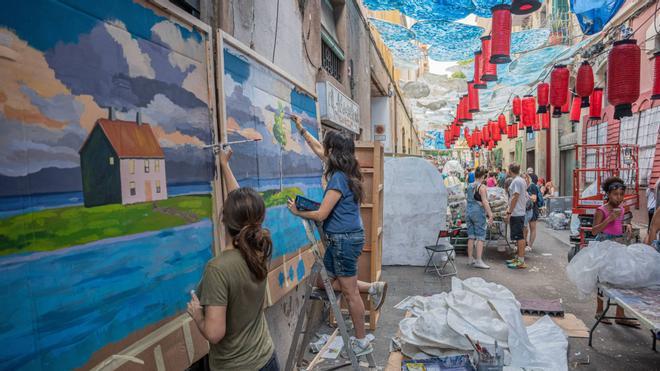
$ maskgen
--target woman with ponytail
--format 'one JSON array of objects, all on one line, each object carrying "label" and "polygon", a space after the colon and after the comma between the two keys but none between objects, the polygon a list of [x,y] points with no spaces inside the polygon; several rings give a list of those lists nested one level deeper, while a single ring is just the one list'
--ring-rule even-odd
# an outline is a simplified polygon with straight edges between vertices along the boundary
[{"label": "woman with ponytail", "polygon": [[327,184],[320,208],[316,211],[299,211],[291,199],[288,206],[293,214],[322,223],[327,242],[324,258],[324,266],[333,280],[333,289],[342,291],[347,302],[357,338],[352,338],[352,349],[357,356],[372,352],[373,348],[366,337],[364,322],[365,307],[360,294],[365,293],[370,295],[372,308],[379,309],[383,304],[388,284],[384,282],[367,283],[357,280],[357,262],[365,243],[364,230],[360,215],[360,204],[363,196],[362,177],[355,154],[355,147],[352,138],[337,132],[326,132],[322,144],[304,128],[300,117],[292,117],[299,131],[314,153],[324,161],[325,168],[324,175]]},{"label": "woman with ponytail", "polygon": [[225,200],[221,215],[227,238],[226,249],[209,261],[197,292],[191,292],[192,299],[188,304],[188,311],[203,336],[210,342],[209,363],[211,370],[279,370],[273,344],[263,312],[267,281],[268,265],[272,252],[272,243],[270,232],[262,227],[264,221],[266,208],[263,198],[251,188],[240,188],[228,164],[232,153],[229,147],[219,154],[222,172],[227,183],[228,194]]}]

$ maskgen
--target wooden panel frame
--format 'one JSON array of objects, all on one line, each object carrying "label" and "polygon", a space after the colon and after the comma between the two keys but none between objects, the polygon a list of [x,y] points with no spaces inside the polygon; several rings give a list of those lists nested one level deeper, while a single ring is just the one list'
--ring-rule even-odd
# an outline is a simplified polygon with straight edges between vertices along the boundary
[{"label": "wooden panel frame", "polygon": [[[155,369],[160,370],[168,367],[189,366],[207,354],[209,349],[209,344],[199,331],[188,314],[184,313],[159,325],[157,328],[115,354],[109,356],[90,369],[102,371],[141,369]],[[214,64],[213,41],[213,34],[211,26],[187,13],[169,1],[163,0],[142,0],[147,4],[153,6],[154,10],[162,13],[183,27],[187,27],[205,34],[206,63],[208,88],[209,121],[212,131],[213,144],[220,142],[218,122]],[[221,230],[219,222],[219,211],[222,207],[223,194],[219,172],[219,165],[216,161],[216,169],[214,178],[212,182],[212,214],[213,230],[213,254],[217,255],[224,240],[221,236]]]},{"label": "wooden panel frame", "polygon": [[[246,55],[287,81],[314,99],[316,110],[316,119],[319,124],[319,135],[321,123],[318,104],[318,96],[312,88],[306,86],[281,68],[223,30],[219,29],[216,34],[217,42],[217,69],[216,84],[218,93],[219,123],[220,138],[227,138],[227,127],[226,106],[224,90],[224,48],[226,44]],[[308,275],[314,262],[313,254],[309,245],[303,247],[296,252],[288,254],[271,262],[268,278],[266,306],[271,306],[301,283]],[[299,279],[295,273],[292,277],[289,271],[294,266],[294,273],[298,264],[304,264],[305,272],[303,278]],[[219,220],[218,229],[225,230]],[[282,285],[278,284],[282,279]]]}]

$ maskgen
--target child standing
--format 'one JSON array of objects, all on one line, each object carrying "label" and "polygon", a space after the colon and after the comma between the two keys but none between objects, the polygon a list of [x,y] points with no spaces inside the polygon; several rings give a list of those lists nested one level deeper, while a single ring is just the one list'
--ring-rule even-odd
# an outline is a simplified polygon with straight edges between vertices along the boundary
[{"label": "child standing", "polygon": [[[620,206],[624,198],[626,187],[621,178],[617,177],[609,177],[603,183],[602,188],[606,195],[606,204],[599,207],[596,211],[592,230],[592,234],[596,236],[596,241],[603,241],[612,240],[620,242],[624,242],[624,228],[627,236],[630,237],[632,233],[632,226],[629,224],[624,224],[624,208]],[[614,321],[618,324],[633,327],[639,327],[639,323],[634,320],[621,319]],[[603,313],[603,299],[600,293],[597,297],[597,302],[596,319]],[[625,317],[623,308],[617,306],[616,317]],[[611,324],[610,320],[603,320],[602,323]]]}]

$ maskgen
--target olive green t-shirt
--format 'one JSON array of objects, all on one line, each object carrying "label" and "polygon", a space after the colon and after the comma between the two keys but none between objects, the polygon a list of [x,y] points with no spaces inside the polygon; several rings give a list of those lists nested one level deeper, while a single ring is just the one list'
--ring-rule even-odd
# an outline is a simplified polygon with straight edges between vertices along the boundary
[{"label": "olive green t-shirt", "polygon": [[274,349],[263,311],[267,280],[258,282],[248,267],[240,252],[234,249],[230,249],[222,252],[207,264],[198,292],[200,300],[202,306],[227,306],[225,337],[217,344],[211,344],[209,355],[211,370],[257,370],[266,365],[273,353]]}]

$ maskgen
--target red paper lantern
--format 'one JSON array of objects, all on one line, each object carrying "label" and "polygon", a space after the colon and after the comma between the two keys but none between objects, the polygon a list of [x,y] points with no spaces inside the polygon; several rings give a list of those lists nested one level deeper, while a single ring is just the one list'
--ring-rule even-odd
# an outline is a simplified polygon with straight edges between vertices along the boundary
[{"label": "red paper lantern", "polygon": [[567,89],[567,98],[565,103],[561,108],[561,110],[562,114],[569,113],[571,108],[572,99],[572,95],[569,89]]},{"label": "red paper lantern", "polygon": [[603,88],[595,88],[592,93],[590,98],[589,117],[591,119],[595,119],[600,120],[602,114]]},{"label": "red paper lantern", "polygon": [[474,88],[474,81],[468,81],[467,85],[468,87],[468,92],[469,112],[471,113],[480,112],[479,95],[478,90]]},{"label": "red paper lantern", "polygon": [[502,4],[501,5],[497,5],[492,8],[492,37],[490,62],[494,64],[503,64],[511,62],[510,54],[511,34],[512,24],[511,9],[510,5]]},{"label": "red paper lantern", "polygon": [[498,117],[498,125],[501,133],[505,133],[507,128],[507,124],[505,115],[504,114],[500,114]]},{"label": "red paper lantern", "polygon": [[486,142],[491,139],[490,130],[490,128],[488,124],[486,125],[484,125],[481,130],[481,134],[484,142]]},{"label": "red paper lantern", "polygon": [[475,128],[473,132],[473,147],[477,147],[481,145],[481,133],[479,129],[477,128]]},{"label": "red paper lantern", "polygon": [[494,147],[494,141],[492,140],[491,139],[488,143],[488,150],[491,150],[491,152]]},{"label": "red paper lantern", "polygon": [[636,102],[640,95],[640,79],[641,51],[636,40],[632,39],[615,41],[608,57],[607,85],[608,93],[608,102],[615,106],[614,117],[617,120],[623,117],[632,116],[632,103]]},{"label": "red paper lantern", "polygon": [[512,108],[513,113],[516,118],[517,121],[520,121],[520,116],[522,111],[521,100],[518,96],[513,97]]},{"label": "red paper lantern", "polygon": [[465,137],[467,138],[469,135],[469,129],[466,127],[465,127],[463,132]]},{"label": "red paper lantern", "polygon": [[524,127],[532,127],[536,119],[536,102],[534,97],[530,95],[525,95],[522,100],[522,106],[521,121]]},{"label": "red paper lantern", "polygon": [[570,114],[570,121],[574,123],[579,123],[581,120],[581,118],[582,98],[576,95],[574,95],[571,109]]},{"label": "red paper lantern", "polygon": [[498,142],[501,140],[501,130],[498,123],[494,121],[491,124],[491,133],[493,141]]},{"label": "red paper lantern", "polygon": [[491,36],[481,36],[482,46],[482,60],[481,79],[484,81],[497,81],[497,66],[490,62],[491,52]]},{"label": "red paper lantern", "polygon": [[456,139],[460,137],[460,127],[458,126],[452,126],[452,136],[455,140]]},{"label": "red paper lantern", "polygon": [[524,15],[529,14],[537,10],[541,7],[542,3],[537,0],[513,0],[511,7],[511,13],[518,15]]},{"label": "red paper lantern", "polygon": [[480,80],[482,75],[481,70],[483,64],[483,60],[482,51],[478,51],[473,54],[475,55],[474,60],[474,71],[473,80],[475,84],[474,87],[477,89],[486,89],[487,85],[484,81]]},{"label": "red paper lantern", "polygon": [[589,98],[594,88],[594,77],[592,68],[588,61],[584,61],[578,70],[575,87],[577,95],[581,97],[582,107],[589,107]]},{"label": "red paper lantern", "polygon": [[566,102],[568,95],[568,88],[570,73],[565,65],[556,65],[551,74],[550,99],[550,103],[553,107],[553,117],[561,117],[561,108]]},{"label": "red paper lantern", "polygon": [[538,108],[537,113],[543,113],[547,112],[547,106],[549,103],[549,91],[550,87],[548,83],[539,83],[537,86],[537,90]]},{"label": "red paper lantern", "polygon": [[462,96],[463,104],[463,110],[465,121],[472,121],[473,117],[472,114],[469,109],[469,99],[467,94],[466,94]]},{"label": "red paper lantern", "polygon": [[660,51],[654,53],[654,77],[653,94],[651,98],[652,100],[656,100],[660,99]]}]

